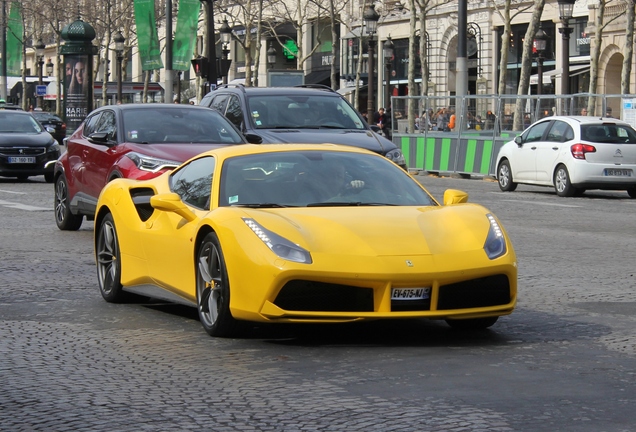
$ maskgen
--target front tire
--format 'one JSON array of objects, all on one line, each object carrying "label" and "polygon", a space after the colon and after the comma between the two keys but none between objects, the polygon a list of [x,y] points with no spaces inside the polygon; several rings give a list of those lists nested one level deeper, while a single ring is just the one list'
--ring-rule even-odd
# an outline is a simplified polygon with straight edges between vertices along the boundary
[{"label": "front tire", "polygon": [[47,184],[48,183],[53,183],[54,181],[54,174],[51,172],[49,172],[44,174],[44,178]]},{"label": "front tire", "polygon": [[576,196],[579,191],[578,189],[572,186],[567,168],[563,165],[559,165],[556,170],[554,176],[554,184],[555,190],[558,196],[563,197],[571,197]]},{"label": "front tire", "polygon": [[446,322],[451,328],[459,330],[482,330],[490,327],[498,321],[498,317],[489,317],[485,318],[461,319],[445,319]]},{"label": "front tire", "polygon": [[514,191],[517,187],[517,183],[514,182],[509,162],[506,160],[504,160],[500,163],[497,174],[498,183],[501,190],[505,192],[510,192]]},{"label": "front tire", "polygon": [[229,280],[218,236],[214,233],[209,233],[205,237],[199,248],[197,256],[197,278],[196,283],[197,305],[200,320],[204,329],[209,335],[217,337],[230,337],[237,331],[237,322],[232,316],[229,308],[230,300],[230,291]]},{"label": "front tire", "polygon": [[101,223],[97,234],[96,255],[98,278],[99,285],[102,296],[107,302],[115,303],[119,303],[125,300],[126,295],[123,291],[121,281],[121,257],[115,224],[111,214],[107,214],[103,219]]},{"label": "front tire", "polygon": [[60,230],[65,230],[74,231],[79,229],[83,220],[83,215],[74,215],[70,209],[70,200],[67,183],[64,176],[60,174],[55,183],[55,209],[54,207],[56,224]]},{"label": "front tire", "polygon": [[636,198],[636,187],[634,187],[627,190],[628,195],[632,198]]}]

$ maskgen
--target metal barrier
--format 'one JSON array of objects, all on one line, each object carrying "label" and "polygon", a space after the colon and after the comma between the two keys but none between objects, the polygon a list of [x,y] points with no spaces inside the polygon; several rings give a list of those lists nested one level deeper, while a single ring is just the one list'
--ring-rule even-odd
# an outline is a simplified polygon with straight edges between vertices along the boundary
[{"label": "metal barrier", "polygon": [[[540,96],[504,96],[426,97],[408,96],[391,98],[392,107],[402,107],[402,112],[408,113],[408,104],[415,104],[415,111],[421,125],[427,125],[430,111],[437,112],[442,106],[455,110],[457,128],[451,131],[442,131],[427,127],[409,131],[409,123],[407,117],[403,115],[396,119],[394,110],[392,139],[395,144],[402,149],[409,169],[433,172],[448,172],[466,175],[494,176],[496,172],[496,157],[500,148],[534,122],[546,116],[555,115],[579,114],[583,107],[590,112],[602,113],[613,112],[615,116],[636,125],[636,95],[601,95],[577,94],[569,96],[544,95]],[[478,115],[482,117],[482,123],[477,122]]]}]

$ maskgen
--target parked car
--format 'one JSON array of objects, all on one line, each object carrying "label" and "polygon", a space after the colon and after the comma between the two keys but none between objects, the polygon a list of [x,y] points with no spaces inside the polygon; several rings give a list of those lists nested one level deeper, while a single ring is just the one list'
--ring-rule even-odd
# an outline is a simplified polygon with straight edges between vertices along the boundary
[{"label": "parked car", "polygon": [[217,112],[199,106],[167,104],[126,104],[104,106],[93,111],[73,134],[66,140],[67,150],[55,164],[54,178],[55,182],[55,221],[60,230],[78,230],[84,217],[93,218],[99,194],[106,183],[116,178],[127,178],[143,180],[155,177],[178,166],[183,162],[204,151],[223,146],[247,143],[245,137],[225,118]]},{"label": "parked car", "polygon": [[40,111],[36,111],[31,113],[43,126],[52,128],[54,130],[51,133],[58,142],[58,144],[63,145],[63,141],[66,136],[66,125],[64,121],[59,117],[53,114],[46,112]]},{"label": "parked car", "polygon": [[514,191],[519,183],[554,187],[558,196],[564,197],[579,196],[589,189],[626,190],[631,198],[636,198],[636,130],[629,124],[616,118],[576,116],[554,116],[537,121],[529,127],[519,136],[502,146],[497,156],[497,177],[501,191]]},{"label": "parked car", "polygon": [[46,182],[53,182],[54,163],[60,155],[60,147],[51,134],[36,120],[27,112],[20,110],[0,110],[0,177],[15,177],[21,180],[25,180],[30,176],[44,175]]},{"label": "parked car", "polygon": [[501,224],[489,210],[476,204],[465,204],[468,195],[458,190],[446,190],[442,206],[410,175],[380,155],[348,146],[317,144],[248,145],[220,148],[199,155],[172,172],[142,183],[120,178],[106,185],[99,198],[95,223],[95,251],[100,291],[106,302],[120,302],[133,293],[197,307],[203,328],[212,336],[232,336],[240,328],[239,321],[287,323],[350,322],[366,319],[424,318],[446,320],[450,326],[462,328],[484,328],[493,325],[500,316],[510,314],[516,305],[517,271],[515,252]]},{"label": "parked car", "polygon": [[403,153],[394,143],[376,133],[353,107],[339,94],[328,87],[320,85],[310,85],[290,87],[249,87],[239,84],[222,86],[210,92],[201,100],[200,105],[213,108],[225,115],[239,130],[259,136],[263,143],[329,143],[349,145],[373,151],[386,157],[406,169],[406,165]]}]

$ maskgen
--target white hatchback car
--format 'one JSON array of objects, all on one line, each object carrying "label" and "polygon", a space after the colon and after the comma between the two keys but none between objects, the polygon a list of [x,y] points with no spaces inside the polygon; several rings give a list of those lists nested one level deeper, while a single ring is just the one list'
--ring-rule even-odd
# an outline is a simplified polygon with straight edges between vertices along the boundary
[{"label": "white hatchback car", "polygon": [[519,183],[554,187],[559,196],[568,197],[581,195],[588,189],[626,190],[631,198],[636,198],[636,130],[629,124],[618,119],[580,116],[553,116],[538,120],[513,140],[503,145],[497,156],[497,177],[500,189],[504,191],[514,191]]}]

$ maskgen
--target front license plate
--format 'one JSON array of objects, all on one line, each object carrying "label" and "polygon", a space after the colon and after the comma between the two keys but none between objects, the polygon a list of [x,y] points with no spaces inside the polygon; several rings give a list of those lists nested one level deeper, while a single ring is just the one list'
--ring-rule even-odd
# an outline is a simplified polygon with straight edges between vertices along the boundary
[{"label": "front license plate", "polygon": [[9,163],[14,163],[18,164],[23,163],[35,163],[37,158],[33,157],[9,157],[8,160]]},{"label": "front license plate", "polygon": [[421,288],[392,288],[391,296],[391,300],[424,300],[430,298],[430,287],[423,287]]},{"label": "front license plate", "polygon": [[604,171],[604,175],[607,176],[612,176],[631,177],[632,175],[632,170],[630,169],[605,169]]}]

